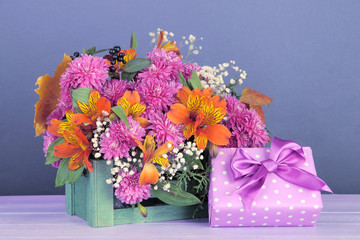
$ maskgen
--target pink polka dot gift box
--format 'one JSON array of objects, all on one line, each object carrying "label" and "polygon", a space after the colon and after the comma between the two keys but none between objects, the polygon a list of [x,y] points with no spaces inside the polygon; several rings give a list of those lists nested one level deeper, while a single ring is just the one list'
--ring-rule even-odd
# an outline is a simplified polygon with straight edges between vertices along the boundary
[{"label": "pink polka dot gift box", "polygon": [[314,226],[322,209],[321,190],[331,192],[330,188],[321,179],[317,178],[311,147],[302,147],[295,142],[284,140],[274,137],[270,148],[219,148],[217,156],[212,161],[212,170],[210,175],[209,204],[209,221],[211,227],[272,226]]}]

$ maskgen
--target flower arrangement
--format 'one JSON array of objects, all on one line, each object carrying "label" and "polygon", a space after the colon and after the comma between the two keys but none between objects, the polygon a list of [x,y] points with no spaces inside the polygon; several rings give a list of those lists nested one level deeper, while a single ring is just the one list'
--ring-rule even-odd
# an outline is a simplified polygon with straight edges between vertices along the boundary
[{"label": "flower arrangement", "polygon": [[[218,146],[233,148],[244,147],[261,147],[271,140],[265,126],[262,105],[268,105],[273,99],[251,89],[245,87],[240,95],[235,89],[246,79],[247,73],[235,65],[235,61],[220,64],[216,67],[202,66],[186,61],[191,54],[198,54],[202,47],[195,45],[198,40],[195,36],[183,37],[182,43],[178,44],[172,40],[174,34],[160,29],[155,33],[150,33],[151,41],[156,46],[141,59],[136,52],[137,40],[133,32],[130,48],[123,51],[119,46],[97,51],[95,47],[83,51],[83,55],[76,51],[71,57],[65,54],[53,77],[47,75],[39,77],[36,83],[40,86],[36,91],[41,99],[35,105],[34,127],[38,136],[43,134],[46,163],[58,168],[55,184],[57,188],[67,183],[74,183],[84,173],[93,171],[92,161],[103,161],[112,166],[107,183],[114,187],[114,195],[120,202],[122,207],[129,207],[137,205],[141,214],[146,217],[146,209],[140,204],[151,196],[151,192],[164,203],[182,206],[202,204],[207,198],[211,157],[216,156]],[[188,47],[185,58],[181,53],[180,48]],[[233,78],[228,77],[230,70],[236,74]],[[95,56],[105,52],[109,52],[103,56]]]}]

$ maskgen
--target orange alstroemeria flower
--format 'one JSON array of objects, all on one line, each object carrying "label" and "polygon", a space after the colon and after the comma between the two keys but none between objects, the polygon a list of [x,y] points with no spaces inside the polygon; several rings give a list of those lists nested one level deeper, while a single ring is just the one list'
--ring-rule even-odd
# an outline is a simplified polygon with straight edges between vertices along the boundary
[{"label": "orange alstroemeria flower", "polygon": [[59,137],[63,137],[63,133],[66,131],[73,131],[76,125],[74,122],[75,118],[73,117],[78,114],[75,114],[72,110],[68,110],[64,113],[66,113],[66,117],[67,121],[63,121],[56,119],[51,119],[51,120],[47,128],[52,134]]},{"label": "orange alstroemeria flower", "polygon": [[182,56],[180,52],[179,48],[177,48],[177,45],[175,41],[170,41],[164,44],[163,45],[164,39],[164,32],[162,29],[159,34],[158,42],[156,48],[160,50],[163,49],[167,51],[174,51],[179,58],[182,58]]},{"label": "orange alstroemeria flower", "polygon": [[167,153],[174,148],[174,144],[171,142],[167,142],[163,144],[155,150],[156,146],[153,135],[147,135],[145,139],[144,143],[140,142],[136,137],[135,140],[138,145],[143,152],[143,169],[140,175],[139,182],[140,185],[153,184],[157,184],[159,177],[159,173],[156,167],[153,163],[157,163],[164,167],[168,167],[169,163],[168,159],[162,156]]},{"label": "orange alstroemeria flower", "polygon": [[139,116],[145,111],[146,107],[145,105],[140,103],[140,97],[138,92],[136,91],[126,91],[123,96],[119,99],[118,98],[117,105],[118,105],[123,107],[127,116],[131,116],[132,118],[140,123],[141,127],[145,128],[150,125],[149,121],[145,118]]},{"label": "orange alstroemeria flower", "polygon": [[83,113],[75,114],[73,118],[73,122],[77,125],[79,125],[83,123],[86,123],[95,124],[98,117],[102,118],[102,119],[107,117],[110,115],[111,111],[111,104],[109,100],[104,97],[100,97],[99,93],[95,90],[92,90],[89,96],[89,103],[87,104],[77,101],[77,103],[80,109]]},{"label": "orange alstroemeria flower", "polygon": [[167,114],[169,120],[175,124],[183,125],[183,134],[188,139],[194,135],[197,146],[200,149],[205,149],[208,141],[217,145],[228,145],[231,134],[230,132],[224,125],[218,124],[226,114],[226,101],[217,96],[212,96],[214,93],[211,88],[201,89],[196,89],[192,91],[188,87],[184,87],[178,91],[177,95],[179,102],[172,105],[170,110]]},{"label": "orange alstroemeria flower", "polygon": [[85,168],[87,168],[91,173],[93,170],[92,165],[88,159],[92,149],[91,145],[84,134],[81,132],[80,128],[75,126],[73,131],[63,131],[63,135],[65,142],[58,145],[54,147],[54,156],[61,158],[70,158],[68,168],[72,171],[77,169],[85,164]]},{"label": "orange alstroemeria flower", "polygon": [[[127,62],[126,63],[136,58],[137,54],[134,52],[137,50],[133,49],[125,49],[127,50],[123,50],[119,51],[126,54],[125,55],[123,59]],[[116,60],[116,63],[113,65],[109,62],[111,61],[107,59],[104,60],[110,65],[108,66],[114,66],[116,69],[116,71],[118,71],[123,68],[125,64],[121,62]]]}]

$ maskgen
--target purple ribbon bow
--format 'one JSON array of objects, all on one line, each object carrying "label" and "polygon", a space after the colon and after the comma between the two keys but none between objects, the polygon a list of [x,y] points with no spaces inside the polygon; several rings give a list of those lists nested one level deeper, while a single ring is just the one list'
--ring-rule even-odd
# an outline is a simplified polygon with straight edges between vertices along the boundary
[{"label": "purple ribbon bow", "polygon": [[242,149],[237,149],[231,161],[231,169],[235,180],[248,179],[234,192],[241,196],[244,204],[249,210],[258,192],[264,183],[268,174],[273,173],[288,182],[313,190],[320,190],[332,192],[325,182],[313,174],[297,167],[303,164],[306,160],[304,152],[300,145],[292,141],[284,140],[274,137],[271,145],[269,158],[260,162],[255,160]]}]

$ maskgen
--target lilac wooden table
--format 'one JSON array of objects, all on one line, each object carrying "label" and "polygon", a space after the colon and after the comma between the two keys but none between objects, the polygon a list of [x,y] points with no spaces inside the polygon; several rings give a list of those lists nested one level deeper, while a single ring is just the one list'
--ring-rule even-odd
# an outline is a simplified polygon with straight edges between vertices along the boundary
[{"label": "lilac wooden table", "polygon": [[319,221],[316,227],[290,227],[238,228],[209,228],[207,219],[202,219],[175,221],[155,223],[120,225],[112,227],[100,228],[92,228],[87,225],[86,222],[78,217],[68,215],[65,211],[65,196],[0,196],[0,240],[4,239],[8,240],[15,239],[85,239],[107,240],[112,239],[156,239],[160,240],[165,239],[219,239],[223,240],[230,239],[274,239],[278,240],[285,239],[360,239],[360,195],[323,195],[324,208],[320,216]]}]

